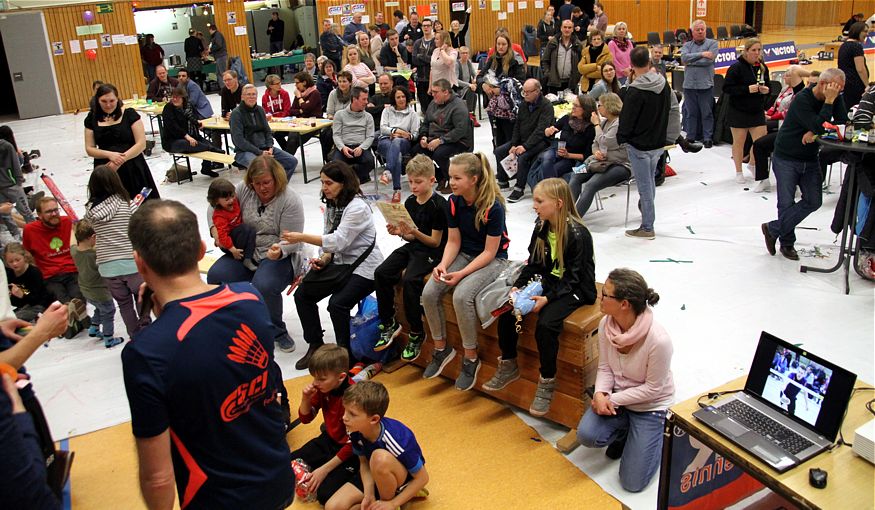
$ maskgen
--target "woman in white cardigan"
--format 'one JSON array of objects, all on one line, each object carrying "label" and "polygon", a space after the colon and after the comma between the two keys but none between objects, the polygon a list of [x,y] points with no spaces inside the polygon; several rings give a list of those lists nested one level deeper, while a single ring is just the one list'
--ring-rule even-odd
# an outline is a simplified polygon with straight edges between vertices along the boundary
[{"label": "woman in white cardigan", "polygon": [[[391,104],[384,109],[381,119],[378,143],[378,151],[386,162],[387,168],[391,175],[394,192],[392,200],[396,202],[400,202],[402,155],[410,152],[412,135],[419,131],[420,117],[409,103],[410,95],[408,88],[396,87],[392,91]],[[381,181],[388,181],[386,177],[381,177]]]}]

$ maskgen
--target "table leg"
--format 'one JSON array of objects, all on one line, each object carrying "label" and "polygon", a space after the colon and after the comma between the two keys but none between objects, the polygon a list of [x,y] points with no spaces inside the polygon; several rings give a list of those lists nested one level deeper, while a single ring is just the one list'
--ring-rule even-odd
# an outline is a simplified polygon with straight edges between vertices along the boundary
[{"label": "table leg", "polygon": [[300,133],[290,133],[296,137],[298,145],[300,149],[301,159],[301,163],[303,174],[303,180],[306,185],[309,181],[307,177],[306,161],[305,152],[305,148],[302,137]]}]

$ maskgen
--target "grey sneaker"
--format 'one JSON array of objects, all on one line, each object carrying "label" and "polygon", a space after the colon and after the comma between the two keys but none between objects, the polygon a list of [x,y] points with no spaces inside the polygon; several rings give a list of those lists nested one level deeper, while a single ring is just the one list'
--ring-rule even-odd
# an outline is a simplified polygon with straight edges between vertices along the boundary
[{"label": "grey sneaker", "polygon": [[287,353],[295,352],[296,346],[294,340],[288,334],[284,334],[275,338],[275,342],[280,350]]},{"label": "grey sneaker", "polygon": [[482,389],[486,391],[497,391],[502,389],[515,380],[519,379],[520,375],[516,358],[506,360],[498,357],[498,367],[493,377],[488,381],[482,385]]},{"label": "grey sneaker", "polygon": [[544,416],[549,410],[553,397],[555,386],[555,378],[546,379],[540,376],[535,396],[529,410],[530,414],[534,416]]},{"label": "grey sneaker", "polygon": [[651,240],[655,239],[655,232],[651,230],[646,230],[642,228],[638,228],[633,230],[625,230],[625,236],[630,237]]},{"label": "grey sneaker", "polygon": [[461,370],[455,382],[455,389],[462,391],[467,391],[474,387],[481,365],[481,363],[479,359],[472,360],[465,358],[463,360]]},{"label": "grey sneaker", "polygon": [[442,351],[434,350],[431,360],[423,372],[423,378],[430,379],[439,376],[442,371],[454,358],[456,353],[454,348],[448,346]]}]

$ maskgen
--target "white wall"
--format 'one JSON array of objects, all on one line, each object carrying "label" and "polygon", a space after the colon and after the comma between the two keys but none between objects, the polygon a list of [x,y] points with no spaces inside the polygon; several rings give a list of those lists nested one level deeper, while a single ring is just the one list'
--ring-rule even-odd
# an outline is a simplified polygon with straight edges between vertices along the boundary
[{"label": "white wall", "polygon": [[[191,25],[190,20],[186,15],[191,13],[191,8],[182,8],[138,11],[133,14],[137,33],[154,34],[156,43],[163,45],[173,43],[182,43],[188,36],[188,31]],[[174,22],[177,28],[173,29]]]}]

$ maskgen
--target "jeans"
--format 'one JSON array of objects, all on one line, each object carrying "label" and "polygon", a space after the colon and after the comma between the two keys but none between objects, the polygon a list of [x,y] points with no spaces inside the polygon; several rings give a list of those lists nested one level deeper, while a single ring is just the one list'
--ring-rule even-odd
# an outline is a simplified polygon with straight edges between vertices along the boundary
[{"label": "jeans", "polygon": [[[341,289],[328,289],[321,285],[309,285],[306,280],[301,283],[295,292],[294,299],[302,327],[305,341],[311,346],[318,346],[323,344],[323,331],[317,305],[319,301],[329,296],[328,309],[335,335],[336,344],[350,350],[350,313],[353,307],[373,291],[374,281],[352,273],[346,284]],[[350,358],[352,363],[352,355],[350,351]]]},{"label": "jeans", "polygon": [[714,120],[713,109],[714,111],[714,98],[713,87],[706,89],[690,89],[684,88],[683,118],[684,130],[687,134],[687,138],[691,140],[712,140]]},{"label": "jeans", "polygon": [[88,303],[95,307],[95,311],[92,320],[92,325],[100,328],[101,335],[107,337],[114,337],[114,319],[116,308],[112,300],[101,302],[91,300],[87,300]]},{"label": "jeans", "polygon": [[[282,149],[273,146],[273,156],[283,167],[289,180],[294,173],[298,163],[295,157]],[[235,162],[244,167],[244,168],[248,168],[249,164],[254,160],[257,155],[253,153],[240,151],[235,153]]]},{"label": "jeans", "polygon": [[13,203],[17,211],[20,213],[28,224],[36,219],[28,204],[27,197],[21,185],[14,185],[6,188],[0,188],[0,201]]},{"label": "jeans", "polygon": [[[776,176],[778,219],[768,223],[768,228],[771,235],[779,239],[781,247],[792,247],[796,242],[795,227],[810,214],[820,208],[822,201],[822,177],[818,161],[804,161],[787,160],[773,154],[773,169]],[[801,202],[795,202],[795,192],[798,185],[802,193]]]},{"label": "jeans", "polygon": [[552,147],[542,152],[539,158],[541,165],[541,178],[544,179],[555,177],[562,177],[572,171],[573,167],[580,163],[580,161],[557,156],[557,147]]},{"label": "jeans", "polygon": [[[518,156],[517,157],[517,171],[515,175],[515,188],[521,190],[525,189],[530,168],[541,153],[547,147],[546,143],[540,143]],[[496,172],[498,180],[506,182],[510,179],[501,164],[502,160],[507,157],[512,146],[512,142],[508,142],[495,149],[494,153],[498,167]]]},{"label": "jeans", "polygon": [[608,187],[616,185],[630,178],[631,175],[629,169],[622,165],[615,164],[608,167],[605,172],[597,173],[578,173],[572,174],[570,181],[570,185],[572,196],[575,200],[575,206],[579,215],[584,216],[588,211],[597,192]]},{"label": "jeans", "polygon": [[224,72],[228,70],[228,57],[227,53],[220,55],[213,55],[215,59],[216,67],[217,71],[216,72],[217,79],[221,80]]},{"label": "jeans", "polygon": [[138,272],[133,274],[104,278],[110,293],[117,303],[120,313],[125,324],[128,336],[132,338],[134,334],[151,323],[151,316],[138,317],[137,311],[135,305],[140,287],[144,281],[142,277]]},{"label": "jeans", "polygon": [[378,151],[382,156],[386,162],[386,166],[392,175],[394,190],[401,190],[402,155],[410,152],[410,141],[404,138],[394,138],[384,137],[379,140],[378,145]]},{"label": "jeans", "polygon": [[421,300],[425,283],[424,279],[432,270],[439,260],[422,249],[418,249],[411,243],[407,243],[395,250],[379,265],[374,274],[374,280],[380,319],[383,324],[387,324],[395,318],[395,306],[394,302],[395,288],[398,282],[402,283],[404,311],[411,333],[423,333],[423,311]]},{"label": "jeans", "polygon": [[[446,339],[446,318],[442,301],[445,294],[453,289],[453,309],[457,311],[456,316],[460,335],[464,349],[477,349],[477,335],[481,329],[481,324],[475,311],[475,300],[480,291],[488,284],[496,280],[505,268],[507,260],[495,258],[486,266],[470,274],[463,279],[453,288],[432,277],[426,284],[422,296],[422,303],[432,337],[436,341]],[[467,266],[476,257],[460,252],[447,269],[448,272],[455,272]]]},{"label": "jeans", "polygon": [[632,171],[636,181],[639,194],[642,217],[640,228],[647,231],[653,231],[655,219],[655,174],[658,162],[665,149],[661,148],[645,151],[641,151],[629,144],[627,149]]},{"label": "jeans", "polygon": [[282,292],[294,279],[294,270],[289,257],[278,260],[263,259],[259,263],[257,270],[253,272],[247,269],[242,262],[235,259],[230,255],[224,255],[215,262],[208,272],[207,277],[207,283],[213,284],[248,281],[261,293],[270,314],[271,320],[276,329],[275,338],[288,334],[283,318],[283,303]]},{"label": "jeans", "polygon": [[639,492],[645,489],[655,474],[659,466],[662,452],[663,430],[666,411],[635,412],[620,408],[614,416],[597,415],[590,407],[581,419],[577,431],[577,439],[581,445],[591,448],[600,448],[626,436],[626,442],[620,462],[619,474],[621,486],[629,492]]}]

